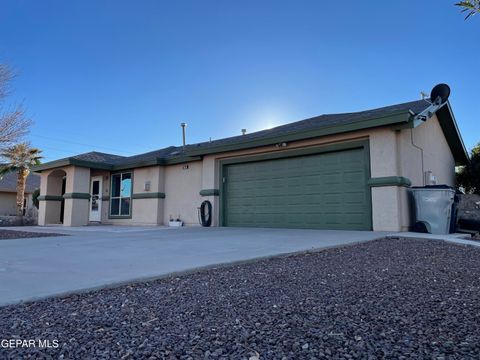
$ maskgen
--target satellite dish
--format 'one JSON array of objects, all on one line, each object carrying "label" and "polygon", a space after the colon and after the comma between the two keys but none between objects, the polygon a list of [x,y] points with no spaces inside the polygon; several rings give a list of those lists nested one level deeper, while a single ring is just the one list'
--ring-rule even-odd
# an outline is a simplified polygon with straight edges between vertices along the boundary
[{"label": "satellite dish", "polygon": [[444,106],[448,99],[450,94],[450,87],[446,84],[441,83],[434,86],[431,92],[429,102],[427,99],[429,106],[416,115],[414,111],[409,111],[410,115],[413,116],[414,127],[420,123],[426,121],[434,115],[440,108]]},{"label": "satellite dish", "polygon": [[440,105],[444,103],[448,100],[450,93],[450,87],[446,84],[442,83],[435,86],[434,86],[432,90],[431,89],[430,99],[434,104]]}]

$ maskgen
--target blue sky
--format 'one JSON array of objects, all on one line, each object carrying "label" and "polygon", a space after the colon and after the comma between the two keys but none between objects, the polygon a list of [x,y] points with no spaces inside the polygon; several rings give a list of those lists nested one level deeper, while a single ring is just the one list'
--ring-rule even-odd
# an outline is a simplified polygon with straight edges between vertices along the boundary
[{"label": "blue sky", "polygon": [[188,122],[187,143],[193,143],[240,134],[241,127],[253,131],[325,113],[358,111],[418,99],[420,90],[428,92],[437,83],[446,81],[452,88],[451,103],[467,148],[480,141],[478,99],[480,44],[480,16],[464,21],[452,0],[352,1],[229,1],[92,1],[4,0],[0,12],[0,61],[14,66],[19,74],[14,84],[16,92],[11,101],[24,101],[35,124],[29,137],[33,145],[43,148],[47,161],[93,150],[129,155],[181,143],[180,122]]}]

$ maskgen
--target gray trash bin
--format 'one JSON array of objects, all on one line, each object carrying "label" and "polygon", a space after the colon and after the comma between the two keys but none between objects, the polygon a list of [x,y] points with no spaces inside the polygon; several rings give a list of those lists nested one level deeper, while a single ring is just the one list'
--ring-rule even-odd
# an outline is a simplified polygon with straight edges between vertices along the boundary
[{"label": "gray trash bin", "polygon": [[412,187],[412,190],[415,201],[415,229],[421,229],[423,224],[427,232],[434,234],[448,234],[450,230],[452,211],[452,206],[454,202],[455,194],[455,190],[451,187],[444,185],[435,185],[437,186]]}]

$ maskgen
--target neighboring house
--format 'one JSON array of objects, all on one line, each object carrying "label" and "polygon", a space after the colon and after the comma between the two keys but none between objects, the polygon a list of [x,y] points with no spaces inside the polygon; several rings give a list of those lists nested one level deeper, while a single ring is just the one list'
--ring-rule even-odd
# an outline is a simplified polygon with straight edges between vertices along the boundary
[{"label": "neighboring house", "polygon": [[[17,173],[13,172],[5,175],[0,180],[0,216],[15,216],[16,214],[17,179]],[[25,192],[24,211],[25,212],[34,207],[32,200],[32,194],[35,190],[40,188],[40,175],[31,172],[27,179]]]},{"label": "neighboring house", "polygon": [[213,226],[235,226],[375,230],[395,231],[408,230],[412,223],[412,213],[408,188],[412,185],[423,185],[435,177],[438,184],[455,185],[455,165],[465,164],[468,158],[449,103],[444,104],[427,122],[413,122],[413,113],[418,113],[427,108],[430,103],[420,100],[362,112],[324,115],[249,134],[180,147],[174,146],[130,157],[92,152],[46,163],[35,168],[41,175],[41,189],[39,217],[39,225],[59,223],[69,226],[87,225],[90,221],[108,224],[167,224],[170,217],[179,217],[187,224],[198,224],[197,209],[205,199],[213,204]]}]

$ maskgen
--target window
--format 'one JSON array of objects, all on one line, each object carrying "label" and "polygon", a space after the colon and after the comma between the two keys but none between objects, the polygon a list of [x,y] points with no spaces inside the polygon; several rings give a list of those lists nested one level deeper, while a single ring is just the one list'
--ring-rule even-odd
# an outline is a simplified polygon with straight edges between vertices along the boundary
[{"label": "window", "polygon": [[132,172],[125,172],[112,175],[111,180],[111,189],[110,212],[110,216],[131,216],[131,203],[132,181]]}]

